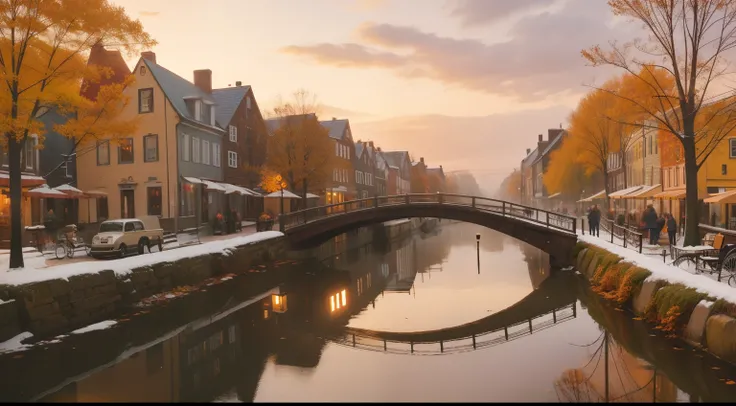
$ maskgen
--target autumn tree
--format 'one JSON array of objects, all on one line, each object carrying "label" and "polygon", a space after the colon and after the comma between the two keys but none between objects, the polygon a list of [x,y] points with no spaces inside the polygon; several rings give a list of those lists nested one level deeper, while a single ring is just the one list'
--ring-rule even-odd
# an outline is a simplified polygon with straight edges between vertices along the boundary
[{"label": "autumn tree", "polygon": [[575,201],[582,197],[583,191],[596,192],[599,190],[599,179],[602,174],[592,171],[588,171],[581,158],[580,143],[578,139],[571,137],[566,137],[562,142],[561,146],[550,154],[550,160],[546,171],[543,178],[544,184],[550,194],[560,193],[564,196],[569,197],[573,197]]},{"label": "autumn tree", "polygon": [[100,41],[120,44],[129,51],[140,46],[149,46],[155,44],[139,22],[128,17],[122,7],[112,5],[106,0],[0,0],[0,79],[5,85],[0,92],[1,126],[4,144],[8,154],[11,214],[11,241],[10,268],[23,268],[22,253],[21,204],[22,197],[21,168],[22,152],[30,135],[35,134],[42,140],[45,125],[39,120],[44,110],[58,106],[65,111],[73,111],[80,114],[59,130],[63,135],[75,138],[82,137],[89,133],[99,133],[94,128],[102,124],[104,113],[98,120],[94,118],[100,103],[90,103],[79,96],[80,82],[95,74],[85,67],[86,54],[94,44]]},{"label": "autumn tree", "polygon": [[521,197],[520,196],[521,192],[522,180],[521,172],[515,168],[501,183],[499,190],[499,194],[502,199],[511,201],[512,202],[520,202]]},{"label": "autumn tree", "polygon": [[332,177],[333,171],[339,163],[335,157],[334,148],[327,129],[320,124],[317,117],[319,107],[315,96],[304,90],[299,90],[292,95],[292,99],[286,102],[280,102],[274,109],[272,118],[278,120],[279,126],[268,139],[268,155],[266,163],[266,170],[281,175],[289,187],[296,188],[306,203],[306,195],[310,188],[315,189],[322,189]]},{"label": "autumn tree", "polygon": [[[683,146],[686,183],[686,206],[685,245],[697,245],[699,241],[698,223],[699,215],[697,174],[699,169],[718,144],[730,131],[736,121],[731,100],[707,111],[702,108],[718,96],[711,93],[720,78],[730,73],[725,54],[736,45],[736,0],[609,0],[614,15],[626,17],[641,24],[648,35],[646,40],[637,40],[632,43],[620,45],[613,43],[608,51],[597,45],[581,52],[594,66],[607,65],[617,67],[633,75],[656,94],[654,107],[648,107],[634,97],[618,96],[643,110],[665,130],[677,139]],[[641,74],[641,69],[652,69],[656,67],[667,71],[673,78],[675,85],[674,91],[670,91],[655,79]],[[699,115],[705,115],[704,126],[697,128]],[[707,125],[720,116],[720,127]],[[704,137],[711,141],[701,141]]]}]

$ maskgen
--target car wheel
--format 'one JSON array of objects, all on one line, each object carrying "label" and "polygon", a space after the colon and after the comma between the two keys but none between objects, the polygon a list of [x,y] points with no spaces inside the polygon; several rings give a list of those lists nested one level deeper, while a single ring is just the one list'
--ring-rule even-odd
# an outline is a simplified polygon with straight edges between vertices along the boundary
[{"label": "car wheel", "polygon": [[150,246],[149,241],[145,239],[141,239],[138,244],[138,252],[141,256],[142,255],[147,253],[147,248],[148,250],[148,253],[150,253]]},{"label": "car wheel", "polygon": [[119,247],[119,257],[122,258],[126,255],[127,251],[127,247],[125,244],[121,244]]}]

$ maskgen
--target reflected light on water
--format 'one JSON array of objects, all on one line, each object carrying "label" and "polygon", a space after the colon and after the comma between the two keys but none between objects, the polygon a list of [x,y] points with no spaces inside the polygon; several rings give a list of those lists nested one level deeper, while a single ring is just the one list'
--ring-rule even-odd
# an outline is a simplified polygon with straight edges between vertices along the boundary
[{"label": "reflected light on water", "polygon": [[344,289],[339,292],[335,294],[330,296],[330,300],[331,312],[335,312],[335,311],[346,307],[347,303],[347,293],[345,289]]},{"label": "reflected light on water", "polygon": [[343,289],[341,292],[342,301],[342,305],[345,306],[346,306],[346,290]]}]

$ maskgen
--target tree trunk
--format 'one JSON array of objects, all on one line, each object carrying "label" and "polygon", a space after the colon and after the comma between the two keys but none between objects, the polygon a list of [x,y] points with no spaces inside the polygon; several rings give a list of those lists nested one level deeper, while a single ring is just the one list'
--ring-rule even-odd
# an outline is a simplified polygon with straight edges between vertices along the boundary
[{"label": "tree trunk", "polygon": [[21,210],[22,196],[21,173],[21,154],[22,146],[13,135],[6,135],[8,146],[10,197],[11,210],[10,223],[11,232],[9,269],[24,268],[24,263],[22,251],[22,225]]},{"label": "tree trunk", "polygon": [[[626,153],[625,151],[621,151],[621,156],[623,173],[624,181],[624,189],[628,188],[629,187],[628,180],[628,175],[626,165],[627,164]],[[622,198],[624,205],[624,217],[628,219],[628,200],[624,198]]]},{"label": "tree trunk", "polygon": [[686,202],[686,217],[685,221],[684,246],[695,246],[700,245],[700,235],[698,226],[699,220],[698,175],[694,137],[686,136],[683,141],[685,160]]},{"label": "tree trunk", "polygon": [[[602,174],[603,175],[604,185],[605,194],[604,201],[604,207],[605,207],[608,212],[610,209],[609,201],[610,201],[609,195],[610,191],[609,182],[609,175],[608,173],[605,169]],[[604,168],[608,166],[604,165]]]},{"label": "tree trunk", "polygon": [[302,186],[303,192],[301,201],[302,200],[303,201],[302,205],[302,209],[307,209],[308,207],[308,200],[307,198],[308,182],[306,178],[302,180]]}]

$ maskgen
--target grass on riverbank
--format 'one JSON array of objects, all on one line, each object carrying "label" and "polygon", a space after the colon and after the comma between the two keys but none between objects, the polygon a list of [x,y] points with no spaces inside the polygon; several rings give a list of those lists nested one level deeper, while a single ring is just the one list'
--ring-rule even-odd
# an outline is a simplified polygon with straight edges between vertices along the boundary
[{"label": "grass on riverbank", "polygon": [[[623,261],[623,258],[597,247],[578,242],[574,252],[576,258],[583,249],[587,249],[581,262],[581,272],[587,270],[593,261],[597,261],[595,267],[595,271],[590,278],[591,289],[595,292],[608,300],[615,301],[618,305],[631,307],[633,299],[640,293],[645,281],[652,275],[651,271]],[[657,280],[654,295],[645,308],[643,316],[649,321],[657,324],[657,328],[671,334],[675,334],[684,331],[695,308],[703,299],[714,302],[711,314],[725,314],[736,318],[736,305],[725,300],[713,298],[707,294],[699,292],[694,288],[678,283],[672,283],[662,280]]]}]

